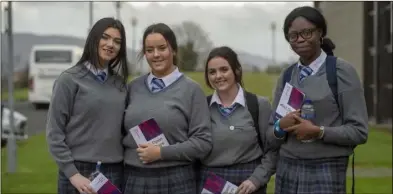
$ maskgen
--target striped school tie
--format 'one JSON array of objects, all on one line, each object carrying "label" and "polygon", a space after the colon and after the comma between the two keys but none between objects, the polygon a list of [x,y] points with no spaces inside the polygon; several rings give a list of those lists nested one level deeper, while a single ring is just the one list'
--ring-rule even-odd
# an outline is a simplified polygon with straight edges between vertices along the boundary
[{"label": "striped school tie", "polygon": [[104,82],[106,78],[106,73],[103,71],[102,71],[98,73],[97,76],[97,77],[99,81]]},{"label": "striped school tie", "polygon": [[237,103],[233,104],[232,106],[228,107],[224,107],[224,106],[220,104],[218,105],[220,113],[224,116],[227,117],[236,109],[237,105]]},{"label": "striped school tie", "polygon": [[301,68],[300,75],[300,81],[303,81],[306,77],[311,75],[313,71],[310,67],[306,66],[302,66]]},{"label": "striped school tie", "polygon": [[151,85],[152,89],[151,87],[152,92],[157,92],[163,89],[164,87],[165,89],[165,84],[162,79],[157,78],[153,78],[151,82]]}]

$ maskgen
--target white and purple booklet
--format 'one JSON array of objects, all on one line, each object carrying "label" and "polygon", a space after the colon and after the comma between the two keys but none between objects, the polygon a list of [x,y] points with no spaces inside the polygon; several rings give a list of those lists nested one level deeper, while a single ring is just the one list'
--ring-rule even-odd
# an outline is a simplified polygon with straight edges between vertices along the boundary
[{"label": "white and purple booklet", "polygon": [[155,120],[153,118],[148,120],[147,120],[134,127],[133,127],[129,130],[134,139],[138,146],[141,144],[150,143],[160,146],[169,146],[169,145],[168,141],[160,128]]},{"label": "white and purple booklet", "polygon": [[285,84],[285,85],[281,96],[275,113],[274,121],[278,120],[286,115],[290,112],[300,109],[302,105],[305,98],[305,94],[301,91],[295,87],[288,83]]},{"label": "white and purple booklet", "polygon": [[92,181],[90,184],[90,185],[94,191],[98,194],[121,194],[121,192],[116,186],[111,183],[109,179],[108,179],[101,173],[99,173]]},{"label": "white and purple booklet", "polygon": [[235,194],[238,188],[237,186],[232,183],[227,181],[222,178],[211,172],[209,172],[209,174],[207,177],[202,190],[201,194]]}]

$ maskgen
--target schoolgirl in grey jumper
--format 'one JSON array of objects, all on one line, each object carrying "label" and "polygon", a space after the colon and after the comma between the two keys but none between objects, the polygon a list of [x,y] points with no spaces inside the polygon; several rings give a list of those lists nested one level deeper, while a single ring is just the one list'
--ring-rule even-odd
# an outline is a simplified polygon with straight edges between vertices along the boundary
[{"label": "schoolgirl in grey jumper", "polygon": [[165,24],[159,23],[148,26],[143,35],[143,48],[142,52],[151,68],[151,72],[135,79],[129,84],[129,103],[125,113],[124,124],[127,130],[153,117],[163,132],[170,145],[161,147],[151,144],[136,144],[129,131],[123,141],[125,148],[125,181],[124,194],[158,194],[196,194],[196,178],[193,164],[195,160],[203,158],[211,149],[211,125],[207,101],[200,86],[178,70],[176,58],[178,47],[174,32]]},{"label": "schoolgirl in grey jumper", "polygon": [[[275,122],[274,133],[281,144],[279,161],[277,167],[275,190],[275,194],[298,194],[305,193],[346,194],[346,174],[349,157],[353,152],[354,146],[364,144],[368,138],[367,113],[362,85],[356,72],[352,65],[343,59],[333,57],[334,44],[326,38],[327,26],[323,16],[316,8],[306,6],[294,9],[286,18],[284,24],[284,31],[285,37],[294,51],[299,55],[300,59],[298,63],[293,66],[290,83],[305,93],[306,98],[311,100],[316,113],[315,118],[310,121],[300,118],[299,111],[293,112]],[[282,92],[283,86],[284,72],[278,79],[274,100],[273,107],[276,108]],[[336,91],[333,84],[329,85],[328,78],[333,74],[326,72],[332,72],[336,74]],[[334,67],[334,61],[336,61],[336,68],[333,72],[329,68]],[[333,95],[337,90],[337,98]]]},{"label": "schoolgirl in grey jumper", "polygon": [[[213,173],[238,186],[237,194],[245,194],[256,193],[261,194],[266,193],[267,184],[271,177],[274,173],[277,159],[277,151],[272,148],[269,142],[271,142],[273,137],[268,129],[268,124],[271,113],[271,106],[269,101],[266,97],[255,96],[255,104],[250,104],[247,100],[247,95],[255,95],[245,91],[243,87],[242,74],[242,67],[238,60],[237,54],[229,47],[224,46],[213,49],[208,56],[205,68],[205,76],[206,84],[215,91],[214,92],[209,103],[211,115],[212,125],[213,148],[209,155],[202,160],[201,174],[199,188],[201,191],[209,173]],[[252,111],[249,112],[250,106],[258,106],[258,124],[253,121]]]},{"label": "schoolgirl in grey jumper", "polygon": [[126,83],[128,75],[126,52],[126,38],[124,28],[121,22],[112,18],[103,18],[95,23],[88,35],[82,56],[78,63],[61,74],[54,83],[52,96],[49,109],[46,132],[50,152],[59,166],[58,189],[59,194],[95,193],[89,185],[89,175],[95,171],[97,162],[102,161],[100,170],[111,182],[121,189],[123,173],[123,167],[122,124],[126,102]]}]

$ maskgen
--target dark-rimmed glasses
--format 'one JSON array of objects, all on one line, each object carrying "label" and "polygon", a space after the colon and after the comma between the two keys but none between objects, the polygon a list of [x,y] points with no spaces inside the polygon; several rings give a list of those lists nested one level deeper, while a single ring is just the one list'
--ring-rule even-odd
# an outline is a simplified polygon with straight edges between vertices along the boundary
[{"label": "dark-rimmed glasses", "polygon": [[312,28],[310,29],[305,29],[299,32],[292,32],[288,34],[287,35],[288,41],[292,43],[296,42],[298,40],[299,36],[299,35],[304,39],[310,39],[312,37],[313,33],[314,32],[318,29],[316,28]]}]

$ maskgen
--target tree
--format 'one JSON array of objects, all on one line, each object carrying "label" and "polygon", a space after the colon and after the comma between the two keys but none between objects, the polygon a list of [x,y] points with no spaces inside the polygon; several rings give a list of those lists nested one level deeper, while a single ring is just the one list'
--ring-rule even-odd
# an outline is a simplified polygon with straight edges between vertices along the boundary
[{"label": "tree", "polygon": [[179,25],[175,25],[172,29],[176,35],[177,41],[179,46],[177,55],[179,62],[178,66],[181,70],[186,71],[194,71],[199,62],[198,58],[201,53],[205,53],[211,50],[213,45],[206,32],[197,24],[193,22],[189,21],[185,21]]}]

